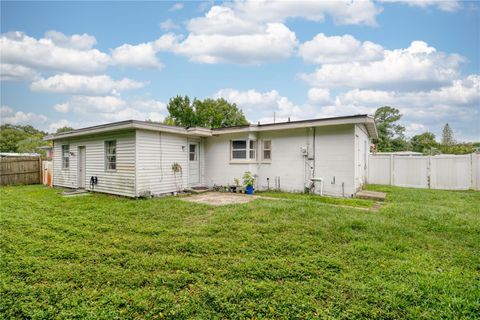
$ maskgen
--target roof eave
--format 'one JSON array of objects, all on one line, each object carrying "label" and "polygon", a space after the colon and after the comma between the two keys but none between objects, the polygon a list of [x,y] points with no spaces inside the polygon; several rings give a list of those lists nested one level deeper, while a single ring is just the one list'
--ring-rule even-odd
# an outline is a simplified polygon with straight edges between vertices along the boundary
[{"label": "roof eave", "polygon": [[121,122],[107,124],[85,128],[63,133],[57,134],[49,135],[44,138],[45,141],[50,141],[73,138],[77,137],[110,132],[115,131],[130,130],[128,129],[134,130],[139,129],[152,131],[163,132],[191,136],[200,136],[205,137],[213,135],[210,129],[196,127],[192,128],[186,128],[174,126],[169,126],[161,124],[147,122],[143,121],[130,120]]},{"label": "roof eave", "polygon": [[238,133],[257,132],[270,131],[316,127],[351,124],[364,124],[367,129],[369,136],[373,139],[377,139],[378,135],[374,120],[371,116],[365,115],[357,115],[359,116],[342,117],[312,120],[285,122],[276,124],[256,125],[252,125],[244,127],[230,128],[214,129],[212,130],[214,135],[218,135]]}]

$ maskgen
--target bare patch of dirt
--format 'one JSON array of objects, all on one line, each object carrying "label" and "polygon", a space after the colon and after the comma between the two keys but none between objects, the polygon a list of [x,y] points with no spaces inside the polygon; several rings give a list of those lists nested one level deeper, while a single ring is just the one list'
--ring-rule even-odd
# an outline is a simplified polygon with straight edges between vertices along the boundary
[{"label": "bare patch of dirt", "polygon": [[181,198],[182,200],[196,203],[200,203],[218,206],[224,205],[235,204],[242,204],[247,203],[257,198],[256,196],[250,195],[229,193],[213,192],[209,192],[207,193],[199,194]]}]

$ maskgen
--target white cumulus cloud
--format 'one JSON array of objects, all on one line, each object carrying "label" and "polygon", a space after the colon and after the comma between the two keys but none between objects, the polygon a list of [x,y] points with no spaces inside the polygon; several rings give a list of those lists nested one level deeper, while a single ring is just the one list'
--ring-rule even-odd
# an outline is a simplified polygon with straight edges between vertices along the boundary
[{"label": "white cumulus cloud", "polygon": [[245,65],[254,64],[259,64],[287,58],[292,55],[297,44],[295,33],[288,29],[285,25],[277,23],[269,23],[263,27],[260,32],[251,34],[230,35],[216,34],[198,34],[190,33],[185,40],[180,42],[176,41],[170,46],[169,50],[188,57],[190,61],[209,64],[222,63],[232,63]]},{"label": "white cumulus cloud", "polygon": [[168,19],[160,23],[160,28],[163,30],[167,31],[181,28],[171,19]]},{"label": "white cumulus cloud", "polygon": [[331,102],[332,99],[330,95],[330,91],[329,89],[321,88],[310,88],[308,92],[308,98],[309,102],[316,103],[320,103],[322,104]]},{"label": "white cumulus cloud", "polygon": [[31,89],[35,91],[40,91],[56,93],[83,95],[117,95],[122,91],[141,88],[145,84],[126,78],[119,80],[113,80],[109,75],[88,76],[82,75],[60,74],[45,79],[43,78],[36,81],[31,84]]},{"label": "white cumulus cloud", "polygon": [[366,62],[350,62],[331,64],[324,64],[314,72],[309,74],[301,74],[300,77],[314,87],[324,87],[328,88],[335,87],[372,88],[394,88],[398,90],[420,90],[444,85],[459,77],[459,68],[466,58],[456,54],[444,54],[422,41],[414,41],[407,49],[384,50],[384,58],[378,61]]},{"label": "white cumulus cloud", "polygon": [[447,122],[455,128],[462,128],[460,139],[478,140],[480,136],[480,75],[471,75],[461,79],[457,79],[446,85],[432,90],[418,91],[371,90],[354,89],[338,94],[329,105],[316,104],[322,116],[337,116],[363,113],[372,114],[379,106],[388,105],[399,109],[403,115],[402,122],[406,127],[408,136],[429,130],[439,135],[442,127]]},{"label": "white cumulus cloud", "polygon": [[323,21],[326,15],[331,16],[337,24],[359,24],[376,25],[376,17],[382,10],[373,1],[367,0],[349,0],[327,1],[312,1],[308,0],[288,1],[260,0],[248,0],[246,1],[238,1],[225,5],[232,7],[241,18],[264,22],[269,21],[284,21],[290,18],[302,18],[314,21]]},{"label": "white cumulus cloud", "polygon": [[12,64],[8,64],[0,63],[0,80],[5,81],[31,81],[36,79],[39,77],[39,73],[32,69],[25,67],[21,65]]},{"label": "white cumulus cloud", "polygon": [[77,124],[86,125],[91,125],[124,120],[145,120],[149,119],[153,121],[162,121],[167,114],[166,103],[156,100],[125,100],[116,96],[85,96],[77,95],[70,98],[65,102],[54,106],[55,110],[66,115],[74,116]]},{"label": "white cumulus cloud", "polygon": [[[110,62],[110,56],[96,49],[91,49],[92,39],[87,35],[74,35],[69,38],[63,35],[67,40],[58,40],[62,37],[60,33],[46,33],[50,36],[56,39],[46,38],[36,39],[27,35],[22,32],[9,32],[0,35],[0,42],[2,63],[17,65],[37,70],[57,71],[82,74],[97,73],[105,70]],[[72,44],[78,36],[82,41],[74,48]]]},{"label": "white cumulus cloud", "polygon": [[96,38],[93,36],[84,33],[80,35],[76,34],[69,36],[54,30],[50,30],[52,31],[48,31],[44,34],[45,39],[50,39],[56,46],[67,48],[79,50],[87,50],[91,49],[96,43]]},{"label": "white cumulus cloud", "polygon": [[36,114],[31,112],[15,111],[10,107],[5,105],[0,107],[0,123],[3,124],[24,125],[31,124],[29,125],[39,126],[48,121],[48,119],[45,115],[41,114]]},{"label": "white cumulus cloud", "polygon": [[413,7],[418,7],[425,8],[431,6],[437,6],[440,10],[444,11],[451,12],[459,10],[462,6],[461,7],[460,1],[456,0],[380,0],[380,2],[385,2],[406,4]]},{"label": "white cumulus cloud", "polygon": [[253,21],[248,19],[244,19],[238,16],[232,8],[221,6],[213,6],[205,15],[204,17],[199,17],[191,19],[187,24],[187,27],[190,32],[194,34],[213,35],[240,35],[259,33],[262,29],[263,24],[257,21]]},{"label": "white cumulus cloud", "polygon": [[281,95],[277,90],[273,90],[265,92],[261,92],[252,89],[244,91],[229,88],[220,90],[213,95],[214,98],[223,98],[228,101],[236,103],[238,107],[244,111],[247,117],[251,122],[255,122],[259,121],[263,123],[268,123],[273,122],[274,112],[275,114],[276,121],[286,121],[289,117],[291,121],[295,120],[313,118],[317,116],[315,108],[308,105],[298,105],[289,100],[287,97]]},{"label": "white cumulus cloud", "polygon": [[163,65],[156,56],[157,51],[154,47],[153,42],[151,42],[134,45],[128,44],[124,44],[116,48],[112,51],[112,55],[113,63],[117,65],[124,66],[144,68],[157,68],[159,69],[163,67]]},{"label": "white cumulus cloud", "polygon": [[[296,36],[284,23],[288,18],[302,18],[315,21],[323,21],[326,15],[332,16],[338,24],[375,24],[375,17],[382,11],[372,1],[271,1],[267,0],[257,1],[246,0],[212,6],[204,16],[191,19],[187,24],[188,34],[183,41],[178,41],[167,50],[189,57],[190,61],[213,64],[217,63],[258,64],[288,58],[293,54],[298,44]],[[363,55],[363,59],[374,59],[378,52],[378,45],[369,42],[358,45],[357,52]],[[304,45],[303,54],[306,60],[310,60],[316,54],[313,43]],[[334,51],[330,56],[337,55]]]},{"label": "white cumulus cloud", "polygon": [[305,42],[299,46],[299,51],[298,53],[305,61],[318,64],[341,63],[356,61],[373,61],[383,59],[384,54],[384,50],[382,46],[369,41],[361,42],[350,35],[336,36],[327,36],[321,32],[311,40]]}]

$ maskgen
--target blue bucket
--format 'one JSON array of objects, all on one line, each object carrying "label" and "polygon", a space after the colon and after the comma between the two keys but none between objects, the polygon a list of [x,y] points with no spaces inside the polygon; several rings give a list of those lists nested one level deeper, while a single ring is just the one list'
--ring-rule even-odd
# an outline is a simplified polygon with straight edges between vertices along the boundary
[{"label": "blue bucket", "polygon": [[246,189],[246,194],[250,194],[250,195],[254,193],[254,189],[253,186],[247,186]]}]

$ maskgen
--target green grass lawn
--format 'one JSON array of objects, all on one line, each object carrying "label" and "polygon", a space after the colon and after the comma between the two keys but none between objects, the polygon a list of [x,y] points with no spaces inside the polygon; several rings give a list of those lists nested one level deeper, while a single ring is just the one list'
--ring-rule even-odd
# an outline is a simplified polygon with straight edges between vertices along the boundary
[{"label": "green grass lawn", "polygon": [[371,319],[472,319],[480,316],[480,193],[471,191],[459,192],[373,186],[369,189],[388,192],[387,203],[378,211],[359,210],[335,205],[369,207],[371,202],[359,200],[322,200],[311,196],[276,194],[296,201],[256,200],[248,204],[216,207],[185,202],[177,198],[134,200],[98,194],[82,197],[62,198],[57,190],[36,186],[0,188],[0,227],[0,318],[16,318],[165,319],[262,319],[360,318]]}]

